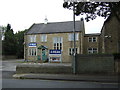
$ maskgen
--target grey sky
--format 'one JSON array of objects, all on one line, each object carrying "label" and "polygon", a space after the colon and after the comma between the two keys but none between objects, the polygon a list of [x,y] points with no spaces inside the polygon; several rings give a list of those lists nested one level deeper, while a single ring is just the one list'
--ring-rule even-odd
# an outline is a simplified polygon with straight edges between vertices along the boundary
[{"label": "grey sky", "polygon": [[[63,8],[63,4],[64,0],[0,0],[1,3],[0,8],[1,13],[0,16],[0,25],[6,26],[9,22],[10,23],[15,33],[16,32],[19,30],[22,30],[27,29],[34,23],[43,23],[46,15],[48,19],[48,22],[55,22],[68,21],[72,21],[73,19],[73,12],[71,10],[65,9]],[[85,27],[86,33],[99,33],[102,27],[104,20],[103,18],[97,18],[97,19],[86,23],[85,21]],[[76,20],[79,20],[80,18],[80,16],[76,16]]]}]

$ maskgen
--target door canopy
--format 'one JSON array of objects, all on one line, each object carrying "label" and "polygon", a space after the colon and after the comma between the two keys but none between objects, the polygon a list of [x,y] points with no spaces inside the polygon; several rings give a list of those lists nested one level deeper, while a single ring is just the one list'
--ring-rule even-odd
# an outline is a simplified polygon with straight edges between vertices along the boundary
[{"label": "door canopy", "polygon": [[39,49],[49,49],[45,46],[42,45],[37,48]]}]

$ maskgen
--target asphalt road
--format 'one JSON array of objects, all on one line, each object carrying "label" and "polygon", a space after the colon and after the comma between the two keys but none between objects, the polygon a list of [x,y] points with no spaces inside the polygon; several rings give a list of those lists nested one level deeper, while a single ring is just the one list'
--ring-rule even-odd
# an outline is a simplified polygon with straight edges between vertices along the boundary
[{"label": "asphalt road", "polygon": [[51,80],[26,80],[12,79],[3,79],[3,83],[2,81],[3,85],[3,88],[116,88],[119,86],[113,83],[104,83],[90,82],[82,82],[78,81],[80,82],[76,81],[57,81],[53,80],[55,81]]},{"label": "asphalt road", "polygon": [[16,66],[17,65],[21,63],[16,63],[16,61],[3,61],[2,65],[3,63],[2,69],[3,67],[2,72],[2,88],[118,88],[118,84],[116,83],[106,83],[94,82],[90,82],[74,81],[67,81],[51,80],[42,80],[26,79],[15,79],[11,76],[14,74],[15,74],[16,68],[15,70]]}]

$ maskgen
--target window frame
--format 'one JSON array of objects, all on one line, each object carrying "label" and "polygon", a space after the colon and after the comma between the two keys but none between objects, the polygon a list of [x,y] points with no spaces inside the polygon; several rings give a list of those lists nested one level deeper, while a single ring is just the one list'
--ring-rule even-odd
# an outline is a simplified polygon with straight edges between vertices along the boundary
[{"label": "window frame", "polygon": [[36,35],[30,35],[29,37],[29,41],[32,42],[36,42]]},{"label": "window frame", "polygon": [[47,35],[45,34],[41,34],[43,35],[40,35],[41,42],[47,42]]},{"label": "window frame", "polygon": [[[74,53],[72,52],[74,52],[74,48],[68,48],[68,55],[73,55]],[[76,50],[76,54],[79,54],[79,48],[77,46],[75,49]]]},{"label": "window frame", "polygon": [[37,48],[28,48],[28,56],[37,56]]},{"label": "window frame", "polygon": [[88,54],[97,54],[98,52],[98,48],[91,48],[91,47],[87,49]]},{"label": "window frame", "polygon": [[[68,36],[68,41],[74,41],[74,33],[69,33]],[[79,39],[79,33],[75,33],[75,41],[78,41]]]},{"label": "window frame", "polygon": [[88,37],[88,42],[97,42],[97,37]]},{"label": "window frame", "polygon": [[53,48],[56,50],[63,50],[63,37],[53,37]]}]

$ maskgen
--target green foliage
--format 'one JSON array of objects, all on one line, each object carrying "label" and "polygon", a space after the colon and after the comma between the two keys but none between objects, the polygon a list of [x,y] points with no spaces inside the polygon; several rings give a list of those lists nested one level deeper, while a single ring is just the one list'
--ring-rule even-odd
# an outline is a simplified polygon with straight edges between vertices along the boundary
[{"label": "green foliage", "polygon": [[2,42],[2,54],[5,55],[15,55],[19,58],[23,58],[24,56],[24,44],[23,46],[24,40],[24,34],[26,31],[27,30],[17,32],[15,35],[12,28],[11,30],[11,26],[12,25],[8,24],[5,31],[4,36],[5,34],[5,38]]},{"label": "green foliage", "polygon": [[71,9],[74,5],[75,11],[75,15],[81,15],[85,14],[86,16],[85,20],[88,21],[91,19],[93,20],[98,16],[105,17],[105,18],[109,17],[109,16],[114,14],[118,19],[120,22],[120,15],[119,17],[120,13],[120,2],[64,2],[63,5],[64,8]]},{"label": "green foliage", "polygon": [[24,31],[20,31],[15,34],[16,42],[17,40],[16,46],[17,44],[16,50],[17,48],[16,54],[18,58],[23,58],[24,56],[24,43],[23,45],[24,41],[24,34],[26,31],[25,29]]},{"label": "green foliage", "polygon": [[15,55],[16,53],[16,41],[13,31],[13,29],[11,29],[11,25],[9,23],[7,26],[7,29],[4,35],[5,35],[5,38],[2,44],[3,48],[2,46],[3,52],[3,54],[6,55]]}]

